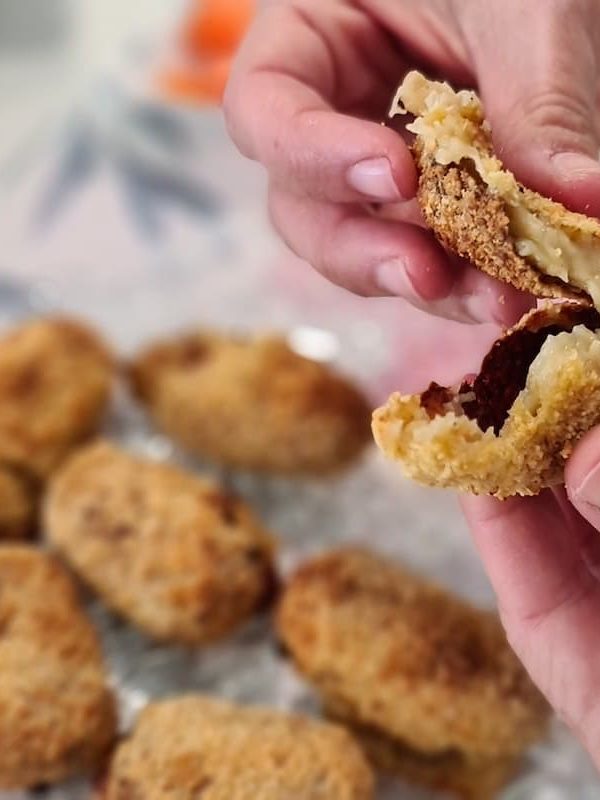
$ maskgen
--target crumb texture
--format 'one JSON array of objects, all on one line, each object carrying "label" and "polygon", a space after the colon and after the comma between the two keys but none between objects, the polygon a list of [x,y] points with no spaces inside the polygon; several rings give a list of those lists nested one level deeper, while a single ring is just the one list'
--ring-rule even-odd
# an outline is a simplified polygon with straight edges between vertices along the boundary
[{"label": "crumb texture", "polygon": [[490,125],[486,122],[480,100],[475,93],[468,91],[454,92],[448,84],[428,80],[417,72],[408,73],[399,90],[392,110],[393,114],[409,111],[415,119],[406,126],[415,136],[414,152],[420,176],[418,198],[427,223],[445,246],[471,261],[481,270],[518,288],[540,297],[583,296],[600,308],[600,224],[597,220],[568,210],[561,204],[545,198],[520,184],[494,153]]},{"label": "crumb texture", "polygon": [[104,343],[85,325],[66,319],[44,319],[24,324],[0,339],[0,462],[18,468],[38,480],[44,480],[72,449],[97,430],[108,403],[113,374],[113,361]]},{"label": "crumb texture", "polygon": [[116,713],[113,698],[108,686],[98,639],[92,626],[80,608],[74,584],[62,567],[50,556],[22,545],[3,545],[0,549],[0,788],[13,789],[60,781],[73,775],[93,772],[101,766],[116,732]]},{"label": "crumb texture", "polygon": [[268,710],[235,706],[225,702],[196,696],[187,697],[152,704],[143,711],[131,736],[117,750],[99,800],[253,800],[362,800],[374,800],[373,776],[360,750],[349,734],[337,726]]},{"label": "crumb texture", "polygon": [[455,596],[396,565],[363,550],[332,551],[301,566],[286,588],[278,612],[278,633],[300,671],[317,687],[326,706],[340,719],[359,727],[365,726],[397,743],[423,754],[443,754],[457,750],[473,759],[505,760],[518,755],[546,731],[547,706],[509,646],[496,614],[475,609]]},{"label": "crumb texture", "polygon": [[205,333],[194,333],[157,344],[141,354],[130,370],[133,389],[161,428],[182,446],[203,457],[231,467],[282,474],[318,474],[332,472],[355,461],[369,441],[369,407],[361,393],[349,382],[325,366],[297,355],[283,340],[275,337],[237,338]]},{"label": "crumb texture", "polygon": [[106,442],[98,442],[76,453],[52,480],[45,506],[45,525],[49,540],[81,578],[112,608],[155,638],[189,644],[207,643],[222,638],[270,602],[274,593],[274,541],[244,502],[225,493],[219,486],[172,466],[136,458]]},{"label": "crumb texture", "polygon": [[581,325],[571,331],[549,336],[529,369],[525,387],[517,396],[499,433],[491,427],[483,431],[474,419],[452,410],[431,418],[419,395],[405,396],[393,394],[385,406],[374,412],[373,429],[376,442],[389,458],[399,463],[406,475],[425,485],[455,489],[476,494],[489,494],[504,498],[515,495],[536,495],[543,489],[563,482],[565,464],[575,445],[584,434],[600,422],[600,336]]}]

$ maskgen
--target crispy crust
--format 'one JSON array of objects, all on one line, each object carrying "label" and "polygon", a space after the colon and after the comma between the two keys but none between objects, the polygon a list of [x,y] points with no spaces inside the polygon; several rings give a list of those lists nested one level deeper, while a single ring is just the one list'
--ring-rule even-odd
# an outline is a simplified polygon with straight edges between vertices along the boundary
[{"label": "crispy crust", "polygon": [[103,342],[85,325],[66,319],[44,319],[25,324],[0,339],[0,462],[13,466],[39,480],[44,480],[73,448],[96,431],[108,403],[113,373],[113,360]]},{"label": "crispy crust", "polygon": [[275,586],[273,557],[274,543],[246,504],[226,494],[215,484],[173,467],[136,458],[102,441],[76,453],[51,481],[45,505],[45,526],[50,541],[83,579],[113,608],[155,638],[193,645],[216,640],[224,637],[272,600]]},{"label": "crispy crust", "polygon": [[73,581],[53,558],[26,546],[0,546],[0,788],[20,788],[58,781],[74,775],[94,771],[101,766],[116,732],[116,711],[105,673],[99,643],[94,629],[81,610]]},{"label": "crispy crust", "polygon": [[382,734],[375,729],[354,722],[352,718],[347,718],[342,711],[328,707],[327,715],[334,721],[349,728],[374,766],[379,770],[414,784],[449,794],[462,800],[493,800],[499,791],[514,777],[518,770],[518,760],[513,757],[502,759],[468,759],[459,751],[448,751],[437,754],[423,754],[408,747],[400,742]]},{"label": "crispy crust", "polygon": [[456,749],[475,757],[494,759],[515,756],[544,733],[548,709],[509,646],[496,614],[474,609],[451,594],[364,550],[332,551],[302,566],[290,581],[282,597],[277,620],[279,636],[302,673],[318,688],[326,704],[342,710],[345,718],[370,727],[423,753],[439,753]]},{"label": "crispy crust", "polygon": [[599,257],[600,221],[568,210],[561,204],[544,197],[520,184],[495,155],[490,128],[485,119],[482,103],[474,92],[455,92],[446,84],[429,81],[418,72],[410,72],[399,89],[390,112],[392,116],[409,112],[416,118],[406,128],[416,135],[413,148],[420,178],[418,196],[426,221],[446,247],[471,261],[481,270],[507,283],[540,297],[580,297],[600,303],[600,292],[597,276],[584,273],[569,260],[579,247],[579,262]]},{"label": "crispy crust", "polygon": [[338,470],[356,459],[369,442],[369,410],[366,401],[355,387],[325,366],[302,357],[292,351],[283,340],[275,337],[237,338],[199,332],[158,343],[141,354],[130,369],[132,387],[155,421],[182,446],[199,455],[231,467],[268,472],[294,474],[320,474]]},{"label": "crispy crust", "polygon": [[509,219],[504,201],[489,188],[466,160],[458,164],[440,165],[416,144],[414,150],[419,172],[418,200],[427,223],[441,242],[452,251],[469,260],[482,271],[504,282],[538,297],[553,298],[587,298],[584,294],[556,279],[544,275],[517,253],[509,228]]},{"label": "crispy crust", "polygon": [[13,540],[26,538],[31,531],[34,523],[36,506],[33,492],[26,482],[16,474],[9,470],[0,467],[0,543],[4,540]]},{"label": "crispy crust", "polygon": [[[562,483],[565,463],[579,439],[600,421],[600,336],[581,326],[572,331],[549,336],[529,369],[526,384],[511,406],[506,421],[497,435],[491,427],[483,431],[476,421],[452,408],[432,418],[421,396],[392,395],[385,406],[373,413],[373,430],[376,442],[386,455],[399,463],[406,475],[425,485],[455,489],[476,494],[490,494],[503,499],[513,495],[533,495],[548,487]],[[548,306],[545,313],[560,316],[559,307]],[[520,329],[527,327],[529,316],[516,327]]]},{"label": "crispy crust", "polygon": [[97,800],[195,800],[201,796],[202,800],[282,800],[286,798],[306,798],[312,800],[372,800],[374,794],[373,775],[362,753],[351,737],[340,727],[266,709],[246,708],[198,695],[152,704],[143,711],[132,735],[117,750],[104,786]]}]

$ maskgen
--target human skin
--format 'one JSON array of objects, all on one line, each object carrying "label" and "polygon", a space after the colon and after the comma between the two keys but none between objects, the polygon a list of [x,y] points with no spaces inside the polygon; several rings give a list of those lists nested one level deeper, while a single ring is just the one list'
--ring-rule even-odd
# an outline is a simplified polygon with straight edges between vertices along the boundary
[{"label": "human skin", "polygon": [[[270,210],[276,229],[293,250],[333,282],[364,296],[399,296],[434,315],[470,322],[514,323],[532,300],[447,257],[423,227],[415,205],[416,173],[408,148],[400,136],[380,123],[393,90],[407,70],[416,67],[460,86],[475,86],[481,93],[498,154],[523,183],[577,211],[600,217],[599,108],[600,17],[595,0],[488,0],[280,0],[265,4],[237,58],[224,102],[229,131],[242,153],[264,164],[270,179]],[[600,765],[600,482],[600,429],[585,437],[566,467],[566,490],[501,503],[489,498],[464,498],[463,506],[485,566],[494,585],[509,638],[534,679]],[[398,205],[402,222],[372,217],[367,207],[373,202]]]}]

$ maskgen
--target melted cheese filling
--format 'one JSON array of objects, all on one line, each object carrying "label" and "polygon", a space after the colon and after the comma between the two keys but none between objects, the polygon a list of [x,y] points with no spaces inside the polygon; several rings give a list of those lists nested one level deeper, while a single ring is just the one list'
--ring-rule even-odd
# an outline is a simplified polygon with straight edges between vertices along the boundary
[{"label": "melted cheese filling", "polygon": [[390,112],[391,117],[409,111],[416,119],[407,126],[408,130],[419,136],[425,149],[440,165],[457,164],[464,159],[472,161],[481,179],[504,200],[510,223],[510,231],[517,253],[527,260],[541,272],[585,291],[591,296],[596,307],[600,308],[600,240],[590,232],[566,226],[560,227],[550,224],[529,207],[527,195],[522,192],[514,176],[505,170],[498,159],[487,152],[487,124],[484,119],[481,104],[476,94],[470,91],[454,92],[448,84],[429,81],[418,72],[410,72],[398,91]]}]

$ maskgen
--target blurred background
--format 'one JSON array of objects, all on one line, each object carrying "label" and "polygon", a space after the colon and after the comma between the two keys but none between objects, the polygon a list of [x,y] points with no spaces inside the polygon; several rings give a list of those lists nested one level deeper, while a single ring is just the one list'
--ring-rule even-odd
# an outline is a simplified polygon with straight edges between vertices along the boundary
[{"label": "blurred background", "polygon": [[[498,332],[493,326],[469,327],[427,319],[398,300],[357,298],[329,285],[283,248],[269,227],[264,177],[259,167],[240,158],[227,138],[219,106],[233,54],[256,9],[252,0],[146,0],[142,3],[105,0],[0,0],[0,324],[3,328],[26,316],[68,311],[96,323],[124,354],[164,332],[199,324],[242,329],[281,329],[299,353],[335,363],[361,383],[375,405],[393,390],[416,391],[433,379],[448,384],[473,371]],[[307,553],[339,541],[369,541],[372,546],[398,556],[481,604],[494,602],[452,495],[426,491],[405,482],[373,452],[362,466],[332,483],[304,485],[239,477],[237,487],[251,498],[287,543],[282,559],[289,566]],[[150,697],[175,688],[203,687],[233,696],[290,706],[306,702],[302,690],[287,684],[281,667],[260,639],[246,642],[246,655],[239,659],[234,645],[197,664],[154,648],[100,620],[125,705],[134,711]],[[560,731],[553,743],[533,756],[533,772],[509,797],[563,799],[598,797],[594,774],[576,745]],[[142,450],[171,456],[167,443],[135,427],[121,436]],[[385,797],[418,797],[395,789]]]}]

